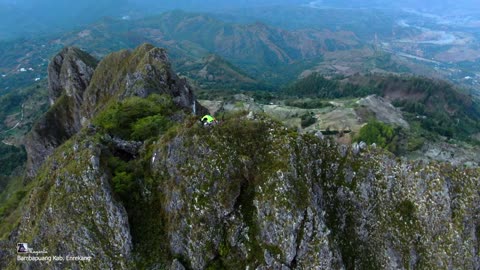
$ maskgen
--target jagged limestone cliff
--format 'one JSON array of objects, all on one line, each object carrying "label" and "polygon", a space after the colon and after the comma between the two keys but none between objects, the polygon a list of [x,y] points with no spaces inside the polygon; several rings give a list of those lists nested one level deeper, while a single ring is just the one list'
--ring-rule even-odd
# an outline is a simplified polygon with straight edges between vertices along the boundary
[{"label": "jagged limestone cliff", "polygon": [[[108,73],[108,64],[118,56],[136,67],[129,53],[123,52],[108,57],[100,63],[86,92],[82,109],[91,124],[57,148],[39,170],[22,205],[22,215],[13,232],[0,244],[14,247],[16,242],[28,242],[37,249],[47,249],[50,255],[69,255],[92,256],[92,262],[34,263],[16,262],[14,248],[0,253],[0,267],[8,269],[249,269],[479,269],[480,218],[479,169],[454,168],[448,164],[411,162],[400,160],[380,150],[363,145],[342,146],[320,136],[298,133],[263,115],[241,113],[228,116],[222,124],[211,128],[205,128],[197,124],[197,117],[186,115],[172,81],[147,87],[124,87],[129,73]],[[163,127],[138,135],[138,127],[150,127],[149,120]],[[115,127],[107,119],[126,119],[130,122]],[[123,96],[127,88],[146,100]],[[156,54],[162,50],[152,48],[147,55]],[[103,70],[104,79],[100,79],[99,70]],[[136,92],[140,88],[153,90]]]},{"label": "jagged limestone cliff", "polygon": [[57,55],[53,58],[48,67],[49,93],[50,102],[52,107],[34,126],[24,141],[28,155],[27,173],[29,177],[35,176],[36,172],[46,158],[52,154],[55,149],[79,131],[82,127],[81,123],[80,108],[83,102],[83,94],[90,82],[97,62],[93,57],[82,51],[76,48],[70,47],[64,49]]},{"label": "jagged limestone cliff", "polygon": [[94,75],[91,83],[86,91],[83,109],[83,114],[86,119],[90,119],[108,103],[112,96],[121,99],[132,96],[146,97],[151,94],[167,94],[172,96],[175,102],[179,107],[193,109],[195,106],[198,110],[198,114],[206,111],[195,101],[192,89],[183,78],[179,78],[172,70],[165,49],[156,48],[148,44],[144,44],[131,52],[126,50],[114,53],[107,56],[99,65]]},{"label": "jagged limestone cliff", "polygon": [[190,129],[185,130],[165,144],[155,144],[151,163],[153,177],[156,182],[162,204],[162,213],[156,216],[162,222],[172,255],[184,258],[185,267],[192,269],[203,269],[210,266],[216,269],[244,269],[248,267],[262,269],[478,269],[479,198],[478,193],[479,171],[458,169],[441,164],[427,164],[402,162],[382,152],[371,149],[355,154],[356,150],[308,135],[297,134],[268,119],[261,118],[254,120],[241,118],[210,131]]},{"label": "jagged limestone cliff", "polygon": [[180,79],[171,69],[165,50],[144,44],[132,52],[126,50],[109,55],[98,64],[94,58],[81,50],[72,47],[66,48],[53,58],[48,68],[49,74],[49,94],[52,107],[35,125],[25,141],[28,158],[27,172],[29,177],[34,177],[38,169],[45,159],[52,154],[53,150],[79,131],[100,110],[110,102],[132,96],[145,97],[153,93],[160,93],[172,95],[176,104],[181,107],[201,113],[206,111],[195,100],[191,88],[184,79]]}]

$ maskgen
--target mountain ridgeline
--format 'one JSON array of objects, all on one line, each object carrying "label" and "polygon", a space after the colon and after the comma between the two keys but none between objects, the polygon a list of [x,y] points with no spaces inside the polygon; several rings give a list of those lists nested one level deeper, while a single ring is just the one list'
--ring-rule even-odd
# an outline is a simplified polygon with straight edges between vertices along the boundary
[{"label": "mountain ridgeline", "polygon": [[[27,147],[30,163],[29,181],[11,209],[0,214],[0,268],[5,269],[238,269],[479,269],[480,223],[479,169],[457,168],[448,164],[415,162],[398,159],[383,150],[363,144],[340,145],[320,134],[301,134],[260,113],[241,112],[228,114],[220,125],[208,128],[198,124],[198,114],[207,112],[196,101],[190,86],[172,71],[164,50],[143,44],[133,51],[121,51],[109,55],[99,62],[78,49],[68,48],[55,57],[49,69],[51,108],[32,130]],[[16,260],[15,243],[27,243],[36,250],[47,250],[50,256],[91,256],[91,261],[25,262]]]},{"label": "mountain ridgeline", "polygon": [[[167,49],[178,72],[185,73],[191,71],[192,65],[183,65],[188,61],[194,62],[194,66],[207,55],[214,54],[230,62],[250,76],[269,84],[279,85],[293,79],[307,67],[315,66],[321,60],[325,52],[344,51],[357,48],[362,48],[366,45],[360,41],[353,32],[324,30],[286,30],[261,23],[241,24],[225,22],[207,14],[172,11],[159,15],[136,20],[125,20],[106,18],[71,32],[24,41],[0,42],[0,73],[9,73],[0,82],[0,88],[5,89],[20,85],[29,85],[33,79],[45,71],[17,72],[19,63],[26,67],[46,65],[47,60],[64,46],[75,46],[94,53],[98,57],[103,57],[112,52],[126,48],[132,49],[143,43],[149,43]],[[246,80],[243,75],[238,80]],[[215,64],[220,64],[217,57]]]},{"label": "mountain ridgeline", "polygon": [[53,150],[79,131],[94,116],[110,102],[115,99],[122,100],[129,96],[136,96],[145,97],[153,93],[168,93],[173,96],[176,104],[184,108],[192,109],[196,107],[201,113],[202,107],[195,102],[192,91],[183,79],[178,78],[171,70],[164,50],[154,48],[150,45],[144,45],[132,52],[128,51],[122,51],[110,55],[97,65],[97,61],[91,56],[75,48],[66,48],[55,57],[49,66],[49,93],[52,107],[35,125],[25,141],[28,157],[27,171],[29,176],[34,176],[38,168],[48,156],[52,154]]}]

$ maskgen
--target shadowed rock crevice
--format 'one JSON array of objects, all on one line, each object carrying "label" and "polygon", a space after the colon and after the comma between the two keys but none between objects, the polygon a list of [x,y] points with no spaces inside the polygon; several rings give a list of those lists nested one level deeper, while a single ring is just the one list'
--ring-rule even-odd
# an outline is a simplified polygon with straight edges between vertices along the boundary
[{"label": "shadowed rock crevice", "polygon": [[308,212],[309,211],[305,210],[303,218],[301,221],[301,223],[298,231],[297,234],[296,248],[295,255],[292,261],[288,263],[286,264],[288,264],[290,268],[295,269],[297,268],[298,264],[297,258],[301,250],[301,246],[303,239],[305,235],[305,228],[308,216]]}]

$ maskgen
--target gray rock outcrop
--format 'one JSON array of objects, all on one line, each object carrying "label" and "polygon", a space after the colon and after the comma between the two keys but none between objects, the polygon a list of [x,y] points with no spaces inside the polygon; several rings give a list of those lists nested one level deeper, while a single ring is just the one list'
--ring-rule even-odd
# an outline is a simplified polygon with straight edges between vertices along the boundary
[{"label": "gray rock outcrop", "polygon": [[62,93],[74,98],[77,104],[81,104],[83,99],[83,93],[88,86],[90,82],[97,64],[97,60],[88,54],[75,47],[66,47],[58,54],[53,58],[48,67],[49,96],[51,105],[53,105],[57,99],[61,97]]},{"label": "gray rock outcrop", "polygon": [[[58,148],[48,161],[42,167],[43,169],[35,179],[42,187],[34,190],[29,197],[28,208],[25,208],[18,229],[17,235],[12,238],[13,242],[26,242],[36,251],[45,251],[49,253],[37,255],[63,257],[66,261],[36,262],[18,262],[14,259],[16,255],[13,248],[5,257],[11,259],[9,267],[16,269],[127,269],[131,256],[133,247],[127,212],[122,204],[116,199],[111,186],[108,171],[104,163],[100,162],[102,146],[84,134],[79,134]],[[85,260],[67,261],[67,256],[76,257],[90,257],[89,261]]]},{"label": "gray rock outcrop", "polygon": [[25,140],[25,144],[28,156],[27,173],[30,179],[34,177],[38,169],[48,156],[52,154],[55,149],[79,131],[84,126],[88,125],[91,119],[112,100],[120,100],[132,96],[146,97],[153,93],[171,95],[175,103],[186,110],[198,114],[204,114],[208,111],[196,101],[191,87],[186,80],[178,77],[171,67],[165,50],[145,43],[133,51],[123,51],[111,54],[106,57],[97,65],[97,61],[91,56],[76,48],[66,48],[53,58],[48,68],[49,74],[49,93],[52,106],[48,112],[37,122]]},{"label": "gray rock outcrop", "polygon": [[44,161],[47,158],[52,154],[55,148],[59,146],[79,131],[82,127],[81,122],[80,109],[83,102],[83,94],[89,84],[94,72],[97,62],[93,57],[82,51],[73,47],[69,47],[64,49],[52,59],[48,67],[49,93],[50,102],[52,106],[48,112],[39,119],[25,139],[25,145],[28,156],[27,170],[27,174],[30,178],[35,176],[38,169]]},{"label": "gray rock outcrop", "polygon": [[244,269],[248,267],[255,269],[476,269],[480,267],[478,253],[478,221],[475,217],[480,211],[478,189],[480,182],[480,171],[458,169],[443,165],[402,162],[388,156],[378,149],[356,149],[340,147],[326,139],[322,140],[310,135],[289,136],[281,127],[269,122],[261,123],[257,120],[241,120],[237,124],[203,135],[180,134],[164,146],[157,148],[152,161],[152,171],[161,184],[158,188],[164,203],[162,207],[170,251],[176,256],[187,259],[190,269],[205,269],[214,265],[222,265],[230,269]]},{"label": "gray rock outcrop", "polygon": [[407,121],[403,118],[402,113],[400,109],[394,107],[389,101],[384,98],[374,95],[369,96],[361,99],[357,102],[358,104],[366,107],[374,113],[376,118],[380,121],[407,129],[411,128],[410,127]]},{"label": "gray rock outcrop", "polygon": [[193,93],[193,89],[188,85],[186,80],[178,77],[171,67],[165,50],[148,44],[145,44],[140,46],[133,51],[122,51],[110,54],[102,60],[98,66],[91,83],[85,93],[85,103],[83,107],[82,113],[84,121],[90,119],[103,109],[109,99],[113,97],[121,100],[127,97],[134,96],[145,97],[153,93],[171,95],[177,105],[189,111],[198,114],[202,114],[208,112],[196,100]]},{"label": "gray rock outcrop", "polygon": [[[61,269],[131,269],[140,266],[151,269],[439,269],[479,269],[479,256],[480,170],[457,168],[444,164],[401,161],[378,149],[367,148],[354,154],[351,147],[340,147],[328,138],[320,139],[313,135],[296,133],[263,116],[251,120],[240,116],[212,129],[185,127],[172,136],[160,138],[141,150],[135,164],[140,164],[140,173],[132,180],[139,187],[127,195],[136,196],[137,216],[117,200],[108,162],[102,161],[102,152],[106,151],[101,139],[88,135],[88,130],[75,136],[56,150],[37,178],[38,183],[28,197],[21,224],[10,236],[12,242],[25,241],[60,254],[75,253],[94,256],[95,262],[22,264],[25,269],[51,268]],[[0,254],[7,270],[16,268],[14,251]]]}]

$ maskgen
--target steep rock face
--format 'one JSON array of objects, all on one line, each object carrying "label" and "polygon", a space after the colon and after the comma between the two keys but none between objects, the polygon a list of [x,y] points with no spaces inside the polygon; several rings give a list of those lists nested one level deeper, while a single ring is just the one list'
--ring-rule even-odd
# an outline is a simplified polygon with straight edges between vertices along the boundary
[{"label": "steep rock face", "polygon": [[101,61],[95,69],[97,63],[95,59],[79,49],[73,48],[67,48],[54,57],[49,67],[49,94],[53,106],[36,124],[26,139],[25,143],[28,155],[27,171],[30,178],[34,177],[38,169],[47,157],[51,155],[53,150],[79,131],[93,117],[110,102],[132,96],[145,97],[153,93],[172,95],[175,103],[180,107],[198,114],[203,114],[207,112],[195,99],[192,88],[188,85],[185,79],[179,78],[171,68],[165,50],[145,44],[132,51],[123,51],[110,54]]},{"label": "steep rock face", "polygon": [[[231,126],[221,134],[215,133],[192,138],[180,136],[174,139],[164,150],[154,154],[153,171],[158,173],[156,179],[164,179],[162,193],[165,202],[163,206],[167,220],[166,229],[171,251],[175,255],[188,258],[190,269],[204,269],[209,266],[218,267],[222,265],[228,269],[244,269],[248,266],[255,266],[259,269],[277,269],[301,266],[312,268],[324,266],[332,268],[334,264],[339,258],[329,249],[330,242],[325,218],[320,207],[315,202],[321,195],[314,192],[311,174],[316,174],[313,170],[302,175],[289,160],[296,149],[295,144],[288,144],[289,139],[284,128],[278,134],[274,123],[253,123],[252,129],[242,129],[238,126]],[[239,137],[233,138],[227,135],[237,129]]]},{"label": "steep rock face", "polygon": [[[196,103],[190,87],[171,70],[164,51],[145,44],[133,52],[122,52],[107,57],[96,70],[91,81],[88,74],[93,68],[86,63],[93,59],[76,49],[66,49],[56,56],[50,67],[50,92],[53,105],[37,124],[29,136],[27,143],[29,154],[29,176],[35,176],[30,183],[29,195],[22,209],[22,215],[15,230],[11,233],[7,246],[12,246],[17,242],[26,242],[37,250],[47,250],[50,256],[91,256],[93,261],[63,262],[50,262],[46,264],[38,262],[18,263],[15,259],[15,253],[11,248],[1,253],[0,267],[30,269],[50,268],[55,269],[131,269],[133,244],[130,232],[128,216],[124,206],[113,191],[111,186],[112,174],[109,163],[102,159],[107,145],[114,145],[115,150],[134,157],[143,143],[124,141],[118,138],[96,136],[97,131],[93,125],[81,129],[97,112],[107,104],[132,96],[146,97],[150,94],[155,93],[171,95],[179,110],[196,111],[201,114],[206,110]],[[131,58],[120,59],[132,66],[122,68],[108,61],[118,55],[131,55]],[[113,69],[114,73],[104,73]],[[97,88],[99,84],[106,87]]]},{"label": "steep rock face", "polygon": [[479,194],[480,171],[456,169],[446,165],[401,162],[374,150],[354,154],[350,147],[338,147],[327,140],[321,140],[310,135],[299,136],[271,122],[241,120],[208,132],[199,131],[180,134],[165,145],[156,147],[151,160],[153,173],[159,184],[163,212],[156,217],[163,221],[171,255],[185,259],[181,261],[187,269],[204,269],[210,267],[225,269],[348,269],[477,269],[479,265]]},{"label": "steep rock face", "polygon": [[165,50],[151,46],[153,45],[145,44],[132,51],[122,51],[110,54],[101,61],[93,77],[92,82],[85,93],[85,103],[83,107],[82,114],[85,120],[92,118],[97,112],[101,111],[108,102],[113,97],[120,100],[130,96],[134,96],[145,97],[152,93],[172,95],[176,104],[181,107],[199,114],[206,112],[204,108],[195,101],[192,88],[187,84],[186,80],[178,77],[172,70]]},{"label": "steep rock face", "polygon": [[98,140],[84,133],[75,136],[59,148],[42,167],[36,179],[37,186],[30,194],[21,223],[12,239],[12,244],[17,241],[26,242],[36,250],[47,250],[46,256],[92,256],[91,261],[45,263],[41,262],[16,262],[14,250],[9,249],[9,254],[4,254],[6,261],[10,263],[3,267],[14,269],[126,269],[131,255],[132,243],[129,228],[127,214],[122,204],[115,199],[110,186],[108,170],[101,161],[100,156],[102,146]]},{"label": "steep rock face", "polygon": [[48,67],[49,94],[51,106],[64,93],[70,97],[74,97],[76,102],[81,103],[83,98],[83,93],[88,86],[93,75],[93,73],[97,64],[97,60],[88,54],[77,48],[71,47],[67,47],[54,57]]},{"label": "steep rock face", "polygon": [[27,173],[29,177],[33,177],[38,169],[45,159],[53,153],[53,150],[79,131],[81,128],[80,108],[83,101],[83,94],[91,79],[97,62],[93,57],[82,51],[76,48],[69,47],[64,49],[57,55],[53,59],[48,68],[49,74],[49,96],[52,107],[35,125],[29,135],[26,137],[25,144],[28,155]]},{"label": "steep rock face", "polygon": [[[479,258],[480,170],[456,168],[443,164],[411,163],[395,159],[380,150],[342,146],[309,134],[301,135],[268,118],[239,116],[211,129],[186,125],[143,147],[135,161],[142,172],[133,179],[135,185],[121,205],[118,201],[112,171],[104,157],[106,139],[95,130],[86,130],[62,145],[42,168],[28,201],[21,224],[11,236],[11,242],[26,242],[53,253],[93,256],[94,262],[47,264],[53,269],[131,269],[362,269],[479,269]],[[7,269],[15,269],[14,251],[1,255]],[[44,263],[20,264],[27,269],[36,269],[48,266]]]}]

